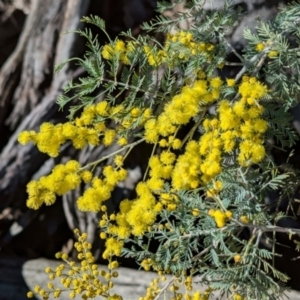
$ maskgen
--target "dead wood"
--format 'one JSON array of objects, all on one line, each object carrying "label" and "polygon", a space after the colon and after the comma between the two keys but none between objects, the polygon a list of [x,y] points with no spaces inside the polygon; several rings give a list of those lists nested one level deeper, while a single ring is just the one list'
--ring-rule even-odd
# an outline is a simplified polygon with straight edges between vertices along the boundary
[{"label": "dead wood", "polygon": [[12,54],[1,68],[0,73],[0,130],[9,109],[10,99],[17,84],[17,81],[19,77],[19,74],[23,57],[31,32],[36,25],[37,27],[38,13],[37,15],[40,0],[33,0],[32,4],[31,11],[26,20],[25,25],[16,48]]}]

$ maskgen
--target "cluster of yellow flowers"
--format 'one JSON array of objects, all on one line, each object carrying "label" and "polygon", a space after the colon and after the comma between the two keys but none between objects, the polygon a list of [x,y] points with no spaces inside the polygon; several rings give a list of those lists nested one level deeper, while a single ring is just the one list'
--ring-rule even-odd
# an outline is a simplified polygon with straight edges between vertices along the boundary
[{"label": "cluster of yellow flowers", "polygon": [[111,44],[106,44],[103,48],[101,53],[104,59],[109,60],[111,60],[114,56],[118,57],[120,61],[127,65],[131,63],[129,58],[131,53],[132,54],[136,50],[136,46],[134,42],[131,41],[126,43],[126,45],[124,41],[117,39],[116,41]]},{"label": "cluster of yellow flowers", "polygon": [[[71,160],[64,165],[60,164],[54,167],[50,175],[41,177],[38,181],[34,180],[28,183],[27,188],[28,197],[27,204],[28,208],[37,209],[44,203],[47,205],[50,205],[54,203],[56,199],[56,195],[62,195],[66,193],[71,190],[76,189],[80,185],[81,181],[81,177],[78,172],[80,168],[80,163],[74,160]],[[83,178],[87,173],[83,172],[82,174]]]},{"label": "cluster of yellow flowers", "polygon": [[[260,117],[264,111],[263,106],[259,104],[259,100],[267,94],[267,88],[254,78],[244,76],[241,84],[239,87],[240,99],[232,103],[226,100],[222,100],[219,105],[218,111],[218,115],[211,119],[204,119],[203,126],[205,132],[201,137],[198,143],[194,141],[190,141],[186,146],[185,153],[178,158],[172,176],[172,184],[175,189],[193,189],[198,187],[202,183],[208,183],[222,171],[222,154],[232,152],[239,141],[240,150],[238,160],[241,166],[248,166],[253,163],[259,163],[265,156],[265,149],[263,145],[263,135],[267,129],[267,122]],[[212,79],[210,84],[213,89],[212,93],[197,96],[203,101],[201,97],[206,96],[212,101],[219,97],[219,89],[223,82],[217,77]],[[174,119],[179,120],[188,121],[195,110],[195,114],[199,113],[199,103],[197,112],[196,103],[193,111],[193,107],[189,107],[190,115],[181,110],[175,115]],[[152,140],[148,138],[149,142],[157,140],[160,133],[157,127],[150,132]],[[198,81],[190,90],[196,89],[200,85],[203,92],[206,85],[205,80]],[[232,82],[227,79],[227,85],[232,86]],[[172,128],[172,121],[169,121],[168,128]],[[172,120],[170,112],[168,120]],[[147,121],[145,126],[147,134]],[[173,109],[171,109],[172,114],[174,115]],[[168,112],[169,107],[165,110]],[[216,94],[214,98],[213,93]]]},{"label": "cluster of yellow flowers", "polygon": [[232,217],[232,212],[230,211],[222,212],[224,211],[218,210],[210,209],[208,213],[211,217],[213,217],[216,223],[217,227],[221,228],[225,226],[227,221]]},{"label": "cluster of yellow flowers", "polygon": [[259,163],[265,156],[265,149],[263,145],[263,135],[266,131],[268,127],[267,122],[261,118],[262,114],[264,110],[262,105],[260,105],[259,100],[266,95],[268,89],[255,78],[251,78],[244,76],[239,88],[240,99],[236,102],[230,103],[230,101],[224,100],[220,102],[218,110],[218,116],[210,120],[206,119],[203,123],[203,127],[205,132],[200,139],[199,143],[200,149],[200,154],[206,158],[201,166],[201,170],[204,175],[202,178],[204,182],[208,182],[221,172],[222,168],[221,165],[222,153],[229,153],[233,151],[239,141],[239,150],[238,161],[241,166],[247,167],[254,163]]},{"label": "cluster of yellow flowers", "polygon": [[103,201],[107,200],[111,197],[111,193],[115,188],[118,182],[126,180],[127,175],[127,171],[123,168],[116,169],[111,166],[105,166],[103,172],[104,178],[102,179],[95,177],[92,179],[91,186],[85,190],[83,195],[78,198],[77,203],[78,208],[82,211],[86,211],[99,212],[101,208]]},{"label": "cluster of yellow flowers", "polygon": [[182,30],[173,34],[169,33],[166,40],[165,45],[165,51],[170,59],[177,57],[181,60],[186,61],[192,56],[202,54],[206,57],[209,62],[210,58],[210,53],[214,50],[215,46],[210,43],[199,42],[195,40],[191,32]]},{"label": "cluster of yellow flowers", "polygon": [[82,211],[86,211],[99,212],[101,208],[102,203],[110,198],[111,194],[118,182],[125,180],[127,176],[127,172],[125,169],[121,168],[116,169],[111,166],[105,166],[103,172],[105,178],[101,179],[93,176],[91,172],[80,167],[79,161],[71,160],[64,165],[62,164],[56,165],[49,176],[43,176],[38,180],[34,180],[28,183],[27,188],[28,197],[27,204],[28,208],[37,209],[43,204],[50,205],[54,203],[56,199],[56,195],[62,195],[79,187],[82,181],[86,183],[91,182],[91,186],[87,188],[82,196],[78,198],[77,202],[78,208]]},{"label": "cluster of yellow flowers", "polygon": [[234,262],[236,263],[240,263],[242,259],[241,255],[237,254],[234,256]]},{"label": "cluster of yellow flowers", "polygon": [[[126,108],[122,105],[111,107],[107,101],[103,101],[97,104],[85,107],[81,115],[72,122],[54,125],[49,123],[45,123],[41,125],[40,132],[30,131],[24,131],[19,134],[19,143],[25,144],[31,141],[35,143],[40,151],[46,153],[50,156],[54,157],[58,156],[60,147],[64,143],[69,139],[73,142],[73,146],[77,149],[81,149],[88,144],[93,145],[98,145],[102,136],[102,144],[108,146],[113,143],[117,135],[117,133],[132,126],[142,125],[150,118],[152,113],[151,109],[145,109],[143,110],[138,107],[131,108],[129,112],[126,112]],[[126,179],[127,175],[127,171],[121,167],[123,163],[123,157],[117,154],[114,161],[116,167],[108,166],[104,168],[103,172],[104,178],[93,178],[93,174],[89,170],[80,169],[80,164],[76,161],[71,161],[65,165],[58,165],[53,169],[51,174],[43,177],[36,181],[31,181],[27,186],[28,197],[27,206],[34,209],[38,209],[43,203],[50,205],[54,203],[56,199],[56,195],[62,195],[77,188],[83,180],[86,183],[91,182],[91,185],[77,201],[78,208],[83,211],[90,211],[97,212],[101,209],[102,202],[110,198],[111,194],[117,183]],[[105,124],[106,117],[112,119],[118,126],[117,130],[107,128]],[[117,142],[120,146],[125,146],[128,142],[125,136],[120,135]]]},{"label": "cluster of yellow flowers", "polygon": [[[102,217],[99,223],[100,228],[104,229],[105,230],[102,230],[100,234],[100,238],[106,240],[105,245],[105,250],[102,254],[103,259],[108,259],[113,256],[118,256],[118,258],[121,254],[121,251],[124,245],[124,241],[119,238],[114,236],[116,234],[110,229],[111,227],[111,221],[115,221],[116,220],[116,216],[117,215],[113,214],[108,217],[107,211],[107,207],[103,205],[102,207],[101,205],[101,210],[103,213]],[[124,238],[129,237],[130,233],[126,236],[124,236]]]},{"label": "cluster of yellow flowers", "polygon": [[28,183],[27,188],[28,197],[27,204],[28,208],[37,209],[43,204],[50,205],[54,203],[56,199],[56,195],[63,195],[72,190],[76,189],[80,185],[82,181],[86,183],[91,182],[91,185],[77,201],[78,208],[82,211],[86,211],[99,212],[101,208],[102,202],[110,198],[112,190],[114,189],[118,182],[125,180],[127,176],[127,172],[124,168],[115,169],[111,166],[106,166],[103,172],[104,176],[103,180],[97,177],[94,177],[90,171],[81,169],[78,161],[72,160],[64,165],[60,164],[56,166],[48,176],[43,176],[38,180],[34,180]]},{"label": "cluster of yellow flowers", "polygon": [[[60,148],[67,140],[72,140],[73,146],[77,149],[81,149],[89,144],[94,146],[99,145],[99,136],[100,132],[105,130],[105,124],[97,124],[94,128],[90,126],[81,126],[77,123],[67,122],[63,124],[58,124],[54,125],[46,122],[42,124],[38,133],[34,131],[24,131],[19,134],[18,141],[23,145],[29,142],[36,144],[40,152],[45,153],[52,157],[58,157]],[[104,140],[110,141],[106,143],[108,145],[112,143],[115,135],[113,131],[107,130],[105,136]],[[82,118],[85,114],[85,111],[82,116]],[[83,119],[77,119],[81,121]]]},{"label": "cluster of yellow flowers", "polygon": [[[211,53],[214,49],[214,45],[210,43],[198,42],[195,40],[191,32],[181,30],[174,34],[168,34],[166,40],[162,49],[157,49],[157,47],[151,47],[148,45],[143,46],[143,50],[146,55],[149,66],[158,67],[165,62],[170,65],[174,65],[176,62],[183,61],[188,61],[191,56],[202,54],[209,60]],[[131,58],[133,53],[136,52],[139,46],[137,41],[132,41],[126,42],[118,39],[104,46],[101,53],[103,58],[107,60],[112,60],[114,56],[123,63],[127,65],[131,63]]]},{"label": "cluster of yellow flowers", "polygon": [[236,293],[234,294],[233,295],[233,300],[246,300],[246,298],[241,295],[237,293]]},{"label": "cluster of yellow flowers", "polygon": [[[271,43],[266,42],[268,43],[259,43],[255,45],[255,49],[257,52],[261,52],[261,51],[265,50],[266,46],[267,45]],[[279,54],[280,53],[276,50],[269,50],[267,55],[268,55],[269,58],[274,58],[278,56]]]},{"label": "cluster of yellow flowers", "polygon": [[[132,234],[136,236],[140,236],[144,234],[148,229],[155,221],[158,213],[161,209],[161,205],[157,202],[155,196],[151,192],[148,186],[145,182],[141,182],[136,186],[137,198],[133,200],[123,200],[120,205],[120,211],[116,215],[115,224],[109,224],[108,229],[109,233],[117,235],[120,239],[128,238]],[[100,223],[101,226],[101,220]]]},{"label": "cluster of yellow flowers", "polygon": [[208,300],[210,297],[211,293],[211,289],[208,289],[202,293],[198,291],[196,292],[191,296],[190,295],[184,296],[185,298],[183,299],[188,300]]},{"label": "cluster of yellow flowers", "polygon": [[[82,149],[89,144],[90,145],[96,146],[101,143],[106,146],[108,146],[112,144],[117,136],[117,131],[120,132],[133,126],[143,125],[151,116],[152,110],[148,108],[144,109],[137,107],[131,108],[129,112],[126,112],[126,108],[122,105],[110,106],[107,101],[102,101],[97,104],[85,107],[80,117],[76,118],[74,122],[67,122],[63,124],[58,124],[54,125],[46,122],[42,124],[38,133],[34,131],[23,131],[19,134],[18,141],[24,145],[30,142],[36,144],[40,152],[45,153],[52,157],[58,157],[61,145],[63,144],[68,140],[72,141],[74,148],[78,149]],[[108,117],[120,126],[116,130],[107,128],[105,122]],[[127,138],[123,136],[119,136],[117,141],[120,146],[127,145]],[[100,117],[103,121],[98,121]]]},{"label": "cluster of yellow flowers", "polygon": [[[174,133],[176,133],[180,126],[187,124],[192,118],[196,117],[199,112],[203,111],[205,106],[215,101],[219,98],[222,81],[218,76],[207,80],[203,79],[196,80],[192,85],[185,85],[179,94],[175,95],[164,107],[164,109],[160,115],[156,118],[152,118],[147,121],[144,126],[145,128],[145,138],[148,143],[154,143],[158,142],[161,135],[164,141],[160,141],[160,146],[166,146],[171,144],[174,149],[180,147],[180,142],[175,142]],[[169,137],[169,140],[166,138]]]},{"label": "cluster of yellow flowers", "polygon": [[265,44],[263,43],[259,43],[255,45],[255,50],[258,52],[260,52],[264,50],[265,48]]},{"label": "cluster of yellow flowers", "polygon": [[184,154],[179,156],[176,163],[172,177],[172,185],[175,190],[179,190],[182,189],[187,190],[194,189],[198,187],[200,183],[200,168],[202,162],[199,153],[199,147],[196,141],[192,140],[187,143]]},{"label": "cluster of yellow flowers", "polygon": [[152,48],[148,46],[144,46],[143,49],[147,57],[147,60],[150,66],[157,67],[159,67],[162,63],[166,62],[167,54],[164,50],[158,50],[154,48]]},{"label": "cluster of yellow flowers", "polygon": [[[173,282],[171,286],[170,284],[169,291],[173,293],[171,300],[208,300],[213,290],[210,288],[206,289],[202,294],[200,291],[191,292],[193,289],[193,280],[192,276],[188,276],[184,275],[182,279],[176,278]],[[147,289],[146,295],[144,297],[140,297],[139,300],[155,300],[162,290],[159,286],[159,282],[165,282],[167,277],[163,275],[159,277],[161,278],[156,278],[152,281]],[[182,280],[184,283],[185,293],[180,292],[179,287]]]},{"label": "cluster of yellow flowers", "polygon": [[211,197],[212,198],[219,194],[223,187],[223,183],[220,181],[218,180],[213,182],[213,188],[208,189],[206,193],[207,197]]},{"label": "cluster of yellow flowers", "polygon": [[[44,300],[50,299],[49,298],[52,293],[54,298],[58,298],[63,291],[69,291],[69,295],[70,299],[74,299],[77,295],[81,295],[81,299],[93,299],[98,296],[102,296],[105,298],[117,300],[122,300],[121,296],[115,294],[111,294],[110,291],[114,285],[111,279],[118,277],[118,272],[114,270],[118,267],[118,262],[112,260],[110,255],[110,262],[108,266],[108,271],[103,270],[99,270],[98,265],[94,263],[94,257],[91,252],[92,244],[86,241],[87,237],[86,233],[80,234],[78,229],[73,230],[77,236],[78,242],[75,243],[74,246],[78,252],[78,258],[81,263],[77,263],[68,260],[68,254],[57,253],[56,258],[60,258],[66,263],[60,265],[54,270],[48,267],[44,270],[49,276],[48,291],[38,286],[36,286],[33,291],[27,293],[28,298],[33,298],[35,294],[42,296]],[[54,283],[52,281],[56,278],[60,278],[60,282],[63,286],[63,289],[54,287]],[[98,278],[102,277],[101,280]]]},{"label": "cluster of yellow flowers", "polygon": [[[207,80],[203,79],[196,80],[192,86],[184,86],[180,94],[176,95],[165,107],[163,112],[156,120],[151,119],[145,123],[145,137],[147,142],[157,142],[160,135],[164,137],[164,139],[159,141],[160,144],[165,141],[167,136],[170,135],[169,140],[173,137],[172,135],[177,132],[180,126],[188,123],[189,121],[200,113],[206,111],[206,106],[219,98],[221,85],[222,86],[223,82],[218,76]],[[194,141],[190,141],[186,146],[185,153],[178,158],[172,174],[172,184],[175,190],[197,188],[200,183],[200,173],[204,168],[203,163],[199,154],[199,146]],[[207,160],[212,161],[209,166],[210,170],[206,170],[206,174],[211,174],[211,178],[220,171],[220,169],[215,161],[215,156],[214,153]],[[217,171],[216,173],[215,166],[217,166]],[[152,126],[148,126],[149,122]]]},{"label": "cluster of yellow flowers", "polygon": [[147,287],[146,295],[143,297],[139,297],[139,300],[154,300],[159,294],[161,290],[158,285],[160,280],[159,278],[156,278],[151,281],[153,282],[150,282],[148,289]]},{"label": "cluster of yellow flowers", "polygon": [[[116,216],[116,224],[109,226],[110,233],[115,234],[120,238],[127,238],[132,234],[136,236],[142,236],[155,221],[157,214],[165,207],[169,210],[176,209],[176,203],[177,199],[174,195],[177,191],[182,189],[186,190],[195,189],[203,184],[207,184],[219,174],[222,170],[221,162],[223,153],[230,153],[239,144],[239,153],[238,160],[241,166],[248,166],[253,163],[258,163],[265,157],[265,151],[263,144],[263,134],[267,129],[267,122],[260,118],[264,108],[258,102],[266,93],[268,89],[255,79],[244,76],[239,89],[240,99],[232,104],[227,100],[222,100],[217,111],[218,115],[212,119],[204,119],[203,126],[205,132],[198,141],[192,140],[187,143],[184,153],[178,157],[171,149],[178,150],[182,145],[182,141],[175,137],[181,125],[186,124],[210,103],[218,99],[223,81],[218,77],[207,80],[198,80],[191,86],[184,86],[180,94],[175,96],[167,103],[159,116],[148,119],[144,124],[145,131],[144,136],[148,143],[158,143],[162,148],[167,147],[169,149],[161,151],[160,155],[152,155],[149,161],[149,178],[144,182],[140,182],[136,188],[137,198],[131,201],[126,199],[121,204],[120,212]],[[218,227],[223,227],[229,215],[217,210],[214,216]],[[208,191],[206,196],[212,196],[218,193],[222,188],[222,182],[216,182],[214,189]],[[172,193],[163,193],[165,181],[172,181]],[[235,84],[227,79],[227,85],[231,86]]]}]

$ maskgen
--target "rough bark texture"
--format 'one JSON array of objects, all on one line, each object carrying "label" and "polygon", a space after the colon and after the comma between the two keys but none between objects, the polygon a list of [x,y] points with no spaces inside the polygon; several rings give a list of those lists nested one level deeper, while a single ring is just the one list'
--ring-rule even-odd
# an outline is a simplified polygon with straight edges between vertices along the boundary
[{"label": "rough bark texture", "polygon": [[[0,254],[16,255],[31,258],[42,256],[51,257],[63,247],[68,252],[72,247],[73,236],[71,229],[77,227],[87,232],[93,245],[95,253],[98,257],[103,245],[97,234],[97,221],[99,216],[91,213],[83,214],[77,210],[75,202],[82,191],[75,191],[65,196],[50,207],[44,207],[37,211],[26,209],[26,184],[33,179],[49,173],[54,165],[70,159],[77,159],[83,164],[90,162],[114,150],[113,148],[89,147],[79,153],[67,145],[62,151],[62,155],[55,159],[49,159],[46,155],[39,153],[33,145],[22,146],[17,143],[17,135],[23,130],[37,130],[41,123],[48,121],[56,123],[64,120],[65,112],[58,112],[58,107],[55,102],[63,87],[69,79],[82,75],[82,70],[73,65],[67,65],[57,74],[53,75],[54,66],[73,56],[81,56],[84,51],[84,42],[75,34],[60,34],[81,27],[80,18],[88,14],[98,15],[106,20],[108,32],[113,35],[132,27],[134,34],[139,34],[139,24],[151,18],[154,13],[156,0],[124,0],[120,1],[102,0],[18,0],[10,1],[0,0],[0,168]],[[236,4],[242,5],[248,13],[242,21],[232,32],[231,40],[237,49],[241,49],[244,44],[242,29],[246,26],[252,27],[258,14],[264,20],[270,19],[276,14],[278,6],[283,5],[286,1],[236,0]],[[145,167],[145,153],[149,150],[144,144],[139,149],[132,153],[127,166],[130,175],[127,181],[116,189],[108,209],[113,212],[121,199],[130,196]],[[210,10],[212,1],[207,1],[205,9]],[[214,2],[222,7],[224,1],[219,0]],[[103,44],[105,39],[100,33],[99,38]],[[297,257],[299,254],[292,252],[291,257]],[[99,168],[94,171],[100,173],[101,169]],[[22,299],[16,297],[6,299]]]}]

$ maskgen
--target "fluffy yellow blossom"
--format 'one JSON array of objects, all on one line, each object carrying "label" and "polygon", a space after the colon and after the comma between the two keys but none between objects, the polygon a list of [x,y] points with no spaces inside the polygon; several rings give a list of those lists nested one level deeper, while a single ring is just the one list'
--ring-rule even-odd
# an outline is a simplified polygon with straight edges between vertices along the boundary
[{"label": "fluffy yellow blossom", "polygon": [[145,124],[145,140],[149,143],[154,143],[158,142],[159,134],[158,135],[157,125],[157,121],[154,119],[149,119]]},{"label": "fluffy yellow blossom", "polygon": [[167,140],[165,139],[161,139],[159,142],[160,147],[167,147],[169,144]]},{"label": "fluffy yellow blossom", "polygon": [[244,215],[240,216],[240,221],[246,224],[248,224],[250,221],[248,217]]},{"label": "fluffy yellow blossom", "polygon": [[140,108],[139,107],[136,107],[132,108],[132,109],[130,113],[132,117],[136,118],[140,116],[142,112]]},{"label": "fluffy yellow blossom", "polygon": [[232,218],[232,214],[233,215],[231,211],[226,211],[225,214],[228,219]]},{"label": "fluffy yellow blossom", "polygon": [[90,125],[92,122],[95,116],[95,106],[93,105],[89,105],[91,106],[86,106],[80,117],[82,126],[83,125]]},{"label": "fluffy yellow blossom", "polygon": [[117,173],[118,181],[124,181],[127,177],[128,173],[126,169],[122,168],[120,168]]},{"label": "fluffy yellow blossom", "polygon": [[241,123],[241,122],[240,118],[236,115],[232,109],[230,107],[230,109],[220,112],[220,128],[224,131],[234,129],[239,127]]},{"label": "fluffy yellow blossom", "polygon": [[80,172],[80,176],[85,183],[87,183],[91,182],[92,178],[92,176],[93,176],[91,172],[87,170],[83,170],[85,171]]},{"label": "fluffy yellow blossom", "polygon": [[248,111],[246,106],[244,102],[242,101],[237,101],[233,106],[232,108],[234,113],[239,117],[244,119],[247,118]]},{"label": "fluffy yellow blossom", "polygon": [[261,133],[265,133],[268,127],[268,123],[265,120],[261,119],[255,119],[254,121],[253,119],[253,123],[252,126],[254,131]]},{"label": "fluffy yellow blossom", "polygon": [[156,213],[154,209],[155,205],[155,199],[152,194],[148,193],[138,197],[134,202],[130,210],[127,214],[127,221],[132,228],[132,234],[138,236],[143,235],[148,229],[148,227],[152,225],[156,219],[157,211]]},{"label": "fluffy yellow blossom", "polygon": [[148,108],[147,108],[143,110],[142,114],[142,118],[141,123],[145,123],[146,121],[150,119],[153,113],[152,109]]},{"label": "fluffy yellow blossom", "polygon": [[237,254],[234,256],[234,259],[235,263],[240,263],[242,258],[241,255]]},{"label": "fluffy yellow blossom", "polygon": [[102,101],[100,102],[96,105],[95,110],[98,115],[102,117],[107,117],[109,115],[110,107],[109,103],[106,101]]},{"label": "fluffy yellow blossom", "polygon": [[233,296],[233,300],[245,300],[245,298],[241,295],[237,293],[236,292]]},{"label": "fluffy yellow blossom", "polygon": [[87,145],[87,141],[82,137],[81,137],[77,136],[79,137],[74,137],[72,140],[73,145],[75,149],[82,149]]},{"label": "fluffy yellow blossom", "polygon": [[151,191],[156,192],[162,189],[163,189],[164,183],[164,181],[160,178],[155,177],[151,177],[148,181],[147,179],[147,184],[149,187]]},{"label": "fluffy yellow blossom", "polygon": [[160,155],[160,158],[161,162],[167,165],[169,164],[173,164],[176,158],[175,154],[171,152],[167,151],[163,151]]},{"label": "fluffy yellow blossom", "polygon": [[264,158],[266,154],[264,146],[259,144],[253,144],[252,149],[252,154],[251,158],[254,163],[258,163],[262,161]]},{"label": "fluffy yellow blossom", "polygon": [[212,189],[208,189],[206,192],[207,197],[211,197],[212,198],[218,195],[220,191],[221,191],[223,187],[223,183],[219,180],[214,182],[213,187]]},{"label": "fluffy yellow blossom", "polygon": [[227,86],[232,87],[235,85],[235,79],[229,78],[227,79],[226,80]]},{"label": "fluffy yellow blossom", "polygon": [[177,160],[173,171],[172,178],[172,185],[175,190],[186,189],[190,189],[197,188],[200,183],[200,167],[202,162],[199,153],[199,147],[196,141],[190,141],[187,145],[184,154],[180,155]]},{"label": "fluffy yellow blossom", "polygon": [[193,294],[192,298],[189,299],[194,300],[208,300],[209,298],[209,294],[207,294],[203,293],[203,294],[198,291],[197,291]]},{"label": "fluffy yellow blossom", "polygon": [[214,198],[217,194],[218,196],[218,191],[217,191],[213,189],[208,189],[206,192],[206,196],[210,198]]},{"label": "fluffy yellow blossom", "polygon": [[240,86],[239,87],[239,92],[243,98],[247,99],[249,105],[250,104],[254,104],[252,100],[249,103],[249,99],[256,99],[256,101],[263,97],[267,94],[267,87],[254,78],[246,79],[247,77],[244,76],[243,80]]},{"label": "fluffy yellow blossom", "polygon": [[152,49],[148,46],[144,46],[143,49],[147,57],[148,62],[150,66],[157,67],[163,62],[164,52],[158,52],[153,49]]},{"label": "fluffy yellow blossom", "polygon": [[114,162],[117,167],[121,167],[123,165],[124,161],[124,157],[120,155],[116,155],[114,159]]},{"label": "fluffy yellow blossom", "polygon": [[73,173],[78,171],[80,167],[81,167],[79,162],[75,160],[71,160],[66,163],[64,168],[66,169],[64,171],[67,173]]},{"label": "fluffy yellow blossom", "polygon": [[200,215],[200,210],[197,208],[196,208],[192,210],[192,215],[196,217]]},{"label": "fluffy yellow blossom", "polygon": [[119,144],[117,145],[124,146],[128,144],[128,142],[127,138],[123,137],[122,137],[120,138],[119,138],[117,142]]},{"label": "fluffy yellow blossom", "polygon": [[58,156],[60,147],[65,141],[64,137],[61,133],[61,125],[59,124],[55,126],[53,124],[47,123],[43,123],[40,128],[40,132],[36,134],[36,143],[39,150],[39,151],[47,154],[52,157],[54,157]]},{"label": "fluffy yellow blossom", "polygon": [[220,86],[224,83],[223,82],[220,78],[221,77],[213,77],[215,78],[211,78],[210,81],[210,85],[211,87],[216,89],[222,87]]},{"label": "fluffy yellow blossom", "polygon": [[173,126],[172,128],[172,123],[168,115],[163,113],[163,114],[160,115],[157,120],[157,129],[158,133],[162,136],[167,136],[173,133],[174,131]]},{"label": "fluffy yellow blossom", "polygon": [[43,201],[44,204],[48,206],[54,204],[54,203],[56,200],[56,196],[54,192],[48,191],[42,191],[40,195],[39,196]]},{"label": "fluffy yellow blossom", "polygon": [[118,181],[118,172],[110,165],[104,166],[103,173],[106,178],[106,182],[110,184],[111,186],[115,186]]},{"label": "fluffy yellow blossom", "polygon": [[101,210],[102,202],[107,200],[110,198],[111,194],[111,187],[105,186],[107,185],[101,185],[103,186],[95,187],[91,187],[85,190],[84,194],[80,197],[79,197],[77,201],[77,205],[79,210],[84,211],[98,212]]},{"label": "fluffy yellow blossom", "polygon": [[27,294],[28,299],[29,298],[33,298],[34,297],[34,293],[31,291],[30,290]]},{"label": "fluffy yellow blossom", "polygon": [[118,56],[120,60],[124,62],[125,63],[129,63],[128,58],[126,55],[126,45],[124,41],[118,39],[112,44],[108,44],[103,47],[101,53],[104,59],[109,60],[111,60],[113,56],[114,55]]},{"label": "fluffy yellow blossom", "polygon": [[103,144],[106,146],[108,146],[112,144],[116,135],[116,131],[112,129],[108,129],[110,130],[106,130],[104,136],[103,140]]},{"label": "fluffy yellow blossom", "polygon": [[208,213],[209,215],[213,217],[216,223],[217,227],[221,228],[225,226],[226,225],[226,221],[231,218],[232,214],[230,211],[225,212],[225,213],[220,210],[210,210]]},{"label": "fluffy yellow blossom", "polygon": [[279,52],[275,50],[273,50],[269,52],[268,55],[269,58],[274,58],[278,56],[279,54]]},{"label": "fluffy yellow blossom", "polygon": [[226,223],[226,220],[227,218],[225,213],[219,210],[215,211],[215,212],[213,216],[217,225],[217,227],[224,227]]},{"label": "fluffy yellow blossom", "polygon": [[225,152],[227,153],[232,152],[236,144],[236,139],[235,137],[236,135],[234,131],[229,130],[227,131],[226,131],[221,134],[221,138],[223,142],[223,147]]},{"label": "fluffy yellow blossom", "polygon": [[101,53],[103,57],[103,58],[108,60],[112,58],[113,49],[111,45],[108,44],[104,46]]},{"label": "fluffy yellow blossom", "polygon": [[218,190],[218,191],[222,190],[223,186],[223,185],[222,181],[217,180],[217,181],[214,182],[214,189]]},{"label": "fluffy yellow blossom", "polygon": [[144,259],[141,263],[141,265],[145,271],[149,271],[151,268],[152,264],[151,260],[147,259]]},{"label": "fluffy yellow blossom", "polygon": [[64,138],[71,139],[74,137],[75,137],[77,131],[77,127],[71,123],[69,122],[67,122],[62,125],[62,134],[66,137]]},{"label": "fluffy yellow blossom", "polygon": [[124,41],[117,39],[114,46],[114,51],[117,55],[117,53],[121,53],[125,51],[126,50]]},{"label": "fluffy yellow blossom", "polygon": [[106,128],[105,122],[99,122],[95,124],[94,123],[94,128],[96,132],[100,133],[105,132]]},{"label": "fluffy yellow blossom", "polygon": [[28,195],[27,206],[33,209],[38,209],[44,202],[46,205],[50,205],[54,203],[56,199],[56,195],[62,195],[66,193],[71,190],[76,189],[80,185],[81,181],[80,177],[77,173],[80,167],[79,161],[72,160],[63,165],[61,164],[56,166],[48,176],[41,177],[39,181],[31,181],[27,186],[27,191]]},{"label": "fluffy yellow blossom", "polygon": [[265,49],[265,45],[262,43],[258,43],[255,47],[256,51],[260,52]]},{"label": "fluffy yellow blossom", "polygon": [[257,106],[253,106],[249,108],[247,112],[250,118],[254,119],[257,118],[262,115],[264,111],[264,107],[261,105],[255,105]]},{"label": "fluffy yellow blossom", "polygon": [[172,142],[172,148],[176,150],[176,149],[180,149],[182,144],[181,140],[177,138]]},{"label": "fluffy yellow blossom", "polygon": [[24,145],[30,142],[30,141],[34,141],[35,132],[33,131],[23,131],[19,134],[18,138],[18,142],[23,145]]}]

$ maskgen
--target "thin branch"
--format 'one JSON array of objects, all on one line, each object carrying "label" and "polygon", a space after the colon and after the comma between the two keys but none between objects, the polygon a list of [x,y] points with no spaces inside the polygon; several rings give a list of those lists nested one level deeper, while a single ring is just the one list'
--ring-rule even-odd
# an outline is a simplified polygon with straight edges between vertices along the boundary
[{"label": "thin branch", "polygon": [[163,287],[155,298],[154,300],[158,300],[160,296],[161,296],[164,291],[166,291],[166,290],[175,279],[175,277],[174,277]]},{"label": "thin branch", "polygon": [[101,162],[105,160],[114,155],[124,151],[124,150],[128,148],[132,148],[141,143],[146,139],[143,138],[139,140],[123,147],[120,149],[101,158],[100,159],[88,164],[85,166],[79,169],[79,171],[81,171],[90,167],[96,165]]},{"label": "thin branch", "polygon": [[235,219],[231,219],[234,221],[240,226],[243,227],[251,228],[259,230],[262,232],[276,232],[285,233],[291,235],[299,235],[300,237],[300,229],[288,228],[286,228],[274,225],[264,226],[263,225],[247,224],[243,223]]}]

